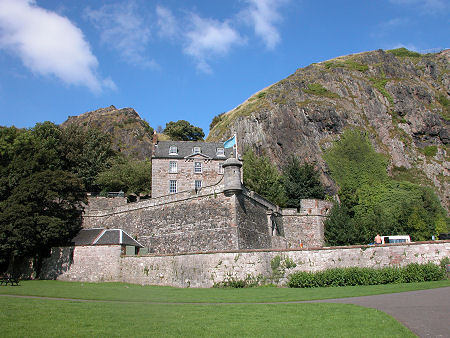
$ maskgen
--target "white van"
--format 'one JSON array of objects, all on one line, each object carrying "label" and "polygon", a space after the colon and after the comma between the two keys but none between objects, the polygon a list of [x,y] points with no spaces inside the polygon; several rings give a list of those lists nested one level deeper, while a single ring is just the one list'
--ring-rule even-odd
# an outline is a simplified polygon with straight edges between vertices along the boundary
[{"label": "white van", "polygon": [[394,236],[381,236],[382,238],[382,244],[395,243],[407,243],[411,242],[410,237],[409,235],[396,235]]}]

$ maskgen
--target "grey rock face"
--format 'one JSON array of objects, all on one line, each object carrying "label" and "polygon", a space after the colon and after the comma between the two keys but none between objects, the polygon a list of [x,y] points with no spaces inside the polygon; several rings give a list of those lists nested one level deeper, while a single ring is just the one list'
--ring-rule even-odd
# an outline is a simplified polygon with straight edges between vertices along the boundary
[{"label": "grey rock face", "polygon": [[84,113],[78,116],[70,116],[61,126],[73,124],[98,128],[104,132],[111,135],[114,149],[127,155],[142,160],[146,158],[151,158],[152,152],[152,135],[148,123],[144,121],[134,109],[130,108],[117,109],[114,105],[106,108],[101,108],[94,111]]},{"label": "grey rock face", "polygon": [[[385,154],[389,159],[389,169],[394,175],[397,167],[403,167],[411,174],[409,178],[413,182],[433,186],[447,209],[449,205],[449,159],[448,152],[450,115],[448,103],[450,91],[449,67],[450,53],[449,49],[436,54],[401,57],[385,51],[377,51],[345,56],[299,69],[289,77],[259,92],[240,105],[223,116],[210,132],[207,141],[219,141],[237,132],[240,151],[250,146],[259,154],[264,153],[281,166],[291,153],[306,161],[316,163],[321,172],[321,178],[329,194],[335,193],[337,188],[331,179],[325,162],[322,157],[323,151],[348,127],[356,127],[367,131],[376,150]],[[431,147],[437,151],[428,151]]]}]

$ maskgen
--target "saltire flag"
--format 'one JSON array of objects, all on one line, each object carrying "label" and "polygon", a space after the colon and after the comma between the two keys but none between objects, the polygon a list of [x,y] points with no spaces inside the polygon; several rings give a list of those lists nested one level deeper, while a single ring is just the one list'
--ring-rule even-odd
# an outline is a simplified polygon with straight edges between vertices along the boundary
[{"label": "saltire flag", "polygon": [[233,137],[224,142],[224,148],[229,148],[233,147],[236,143],[236,135],[233,136]]}]

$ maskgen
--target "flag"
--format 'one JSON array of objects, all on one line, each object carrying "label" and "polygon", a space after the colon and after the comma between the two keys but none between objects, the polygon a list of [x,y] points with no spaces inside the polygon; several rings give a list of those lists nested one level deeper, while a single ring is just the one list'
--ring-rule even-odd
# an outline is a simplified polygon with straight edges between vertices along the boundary
[{"label": "flag", "polygon": [[229,148],[233,147],[236,143],[236,135],[233,136],[233,137],[224,142],[224,148]]}]

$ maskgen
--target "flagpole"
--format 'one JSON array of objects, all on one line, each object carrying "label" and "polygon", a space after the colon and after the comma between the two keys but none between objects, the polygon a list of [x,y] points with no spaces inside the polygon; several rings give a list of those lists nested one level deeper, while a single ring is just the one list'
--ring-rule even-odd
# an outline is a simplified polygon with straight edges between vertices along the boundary
[{"label": "flagpole", "polygon": [[236,146],[235,155],[237,160],[238,158],[238,148],[237,139],[237,135],[236,133],[234,134],[235,140],[235,148]]}]

